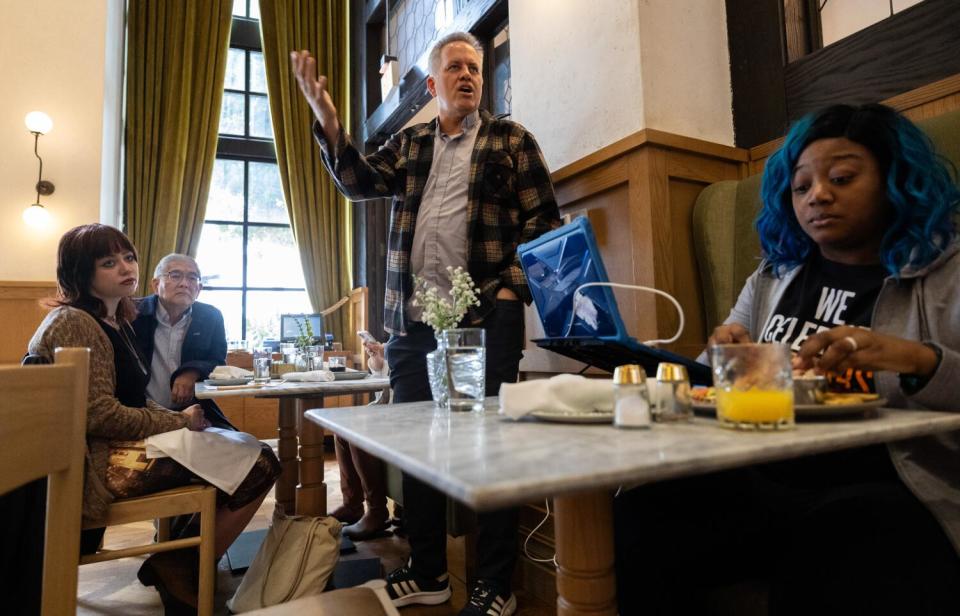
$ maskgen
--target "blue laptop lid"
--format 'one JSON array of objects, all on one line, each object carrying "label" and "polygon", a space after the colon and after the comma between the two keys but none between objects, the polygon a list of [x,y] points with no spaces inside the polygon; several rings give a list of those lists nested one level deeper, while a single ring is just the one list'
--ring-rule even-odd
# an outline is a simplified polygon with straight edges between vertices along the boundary
[{"label": "blue laptop lid", "polygon": [[589,221],[584,217],[579,217],[572,222],[518,247],[518,254],[547,338],[592,337],[608,340],[627,341],[628,337],[612,291],[609,287],[590,287],[582,291],[576,307],[576,318],[570,319],[574,308],[574,293],[580,285],[591,282],[609,282]]}]

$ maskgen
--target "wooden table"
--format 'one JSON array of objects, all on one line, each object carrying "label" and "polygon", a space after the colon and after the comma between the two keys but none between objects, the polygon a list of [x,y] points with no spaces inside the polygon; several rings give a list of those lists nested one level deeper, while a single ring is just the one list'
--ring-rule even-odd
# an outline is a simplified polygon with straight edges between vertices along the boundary
[{"label": "wooden table", "polygon": [[554,498],[557,570],[558,614],[614,615],[616,611],[613,545],[612,491],[619,486],[697,475],[725,469],[898,440],[960,429],[960,413],[881,409],[873,417],[798,424],[795,430],[767,433],[724,430],[712,419],[698,418],[687,424],[656,424],[648,431],[619,430],[609,425],[552,424],[529,420],[514,422],[496,414],[496,400],[489,400],[483,413],[437,411],[431,403],[415,403],[366,408],[317,409],[306,412],[307,420],[321,425],[475,509],[486,510],[522,504],[549,497]]},{"label": "wooden table", "polygon": [[326,396],[355,394],[355,403],[360,403],[356,396],[378,392],[389,388],[389,378],[368,376],[364,379],[305,383],[280,383],[275,381],[269,386],[225,389],[209,386],[201,382],[196,384],[195,394],[198,399],[233,397],[277,398],[279,402],[278,427],[278,454],[283,470],[276,486],[276,503],[284,512],[308,515],[326,515],[326,489],[323,466],[323,429],[315,423],[302,421],[305,408],[322,407]]}]

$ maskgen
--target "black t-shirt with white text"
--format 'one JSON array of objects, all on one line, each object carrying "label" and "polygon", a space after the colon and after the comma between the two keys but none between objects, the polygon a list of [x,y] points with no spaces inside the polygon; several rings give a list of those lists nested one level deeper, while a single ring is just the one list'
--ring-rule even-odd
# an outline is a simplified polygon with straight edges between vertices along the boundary
[{"label": "black t-shirt with white text", "polygon": [[[787,344],[795,354],[807,338],[819,332],[843,325],[870,328],[874,305],[887,273],[882,265],[846,265],[825,259],[817,252],[809,258],[803,268],[785,291],[780,301],[764,326],[759,341]],[[831,390],[873,391],[872,374],[852,374],[846,375],[831,375]]]}]

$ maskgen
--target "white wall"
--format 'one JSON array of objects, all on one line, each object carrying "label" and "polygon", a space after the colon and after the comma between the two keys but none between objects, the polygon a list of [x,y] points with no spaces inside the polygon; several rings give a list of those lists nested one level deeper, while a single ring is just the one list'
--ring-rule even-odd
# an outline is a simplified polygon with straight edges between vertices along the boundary
[{"label": "white wall", "polygon": [[721,0],[641,0],[640,5],[640,34],[644,99],[644,118],[646,127],[729,145],[734,143],[730,65],[726,26],[725,3]]},{"label": "white wall", "polygon": [[[822,36],[824,46],[829,45],[847,36],[851,35],[891,16],[891,2],[887,0],[833,0],[825,4],[821,13]],[[920,0],[893,0],[892,5],[894,14],[922,1]]]},{"label": "white wall", "polygon": [[640,13],[638,0],[595,0],[588,2],[573,0],[511,0],[509,5],[511,60],[512,118],[525,126],[536,136],[551,171],[559,168],[644,127],[644,84],[641,70]]},{"label": "white wall", "polygon": [[732,102],[724,0],[510,0],[511,60],[514,118],[535,133],[552,171],[642,129],[652,128],[725,144],[733,145]]},{"label": "white wall", "polygon": [[[0,0],[0,81],[3,91],[0,101],[0,280],[55,280],[56,244],[62,232],[75,225],[99,221],[103,113],[105,34],[107,15],[107,0]],[[55,194],[40,199],[52,216],[50,227],[41,231],[26,226],[21,217],[22,210],[36,199],[37,162],[33,155],[33,137],[24,126],[23,117],[31,110],[42,110],[53,119],[53,130],[40,138],[40,153],[44,161],[44,177],[56,184]]]}]

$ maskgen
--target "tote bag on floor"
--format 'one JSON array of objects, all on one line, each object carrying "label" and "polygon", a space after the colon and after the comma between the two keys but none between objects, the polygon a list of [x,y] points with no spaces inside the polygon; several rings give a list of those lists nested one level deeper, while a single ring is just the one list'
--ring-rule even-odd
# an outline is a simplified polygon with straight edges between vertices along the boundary
[{"label": "tote bag on floor", "polygon": [[341,524],[334,517],[291,516],[275,513],[272,524],[259,550],[234,595],[226,604],[232,612],[239,613],[254,610],[290,601],[297,598],[323,592],[339,558]]}]

